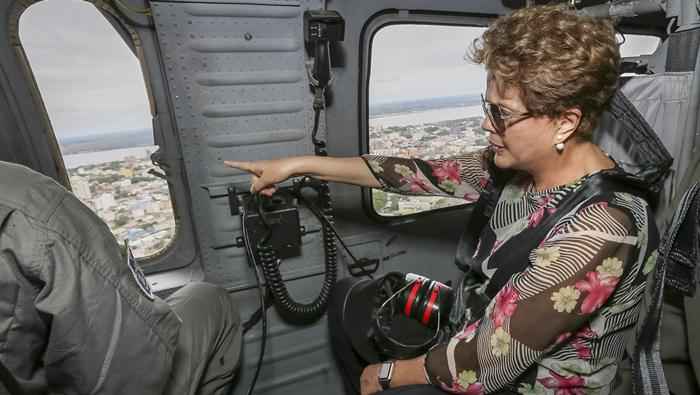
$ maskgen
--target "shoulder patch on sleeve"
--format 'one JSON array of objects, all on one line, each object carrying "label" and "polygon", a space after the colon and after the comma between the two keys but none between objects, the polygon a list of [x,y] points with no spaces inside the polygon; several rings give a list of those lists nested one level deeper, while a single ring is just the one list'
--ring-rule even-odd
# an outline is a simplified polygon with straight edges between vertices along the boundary
[{"label": "shoulder patch on sleeve", "polygon": [[155,299],[155,295],[154,295],[150,285],[143,271],[138,264],[127,241],[125,241],[125,247],[126,263],[130,270],[137,285],[142,292],[148,299],[152,301]]}]

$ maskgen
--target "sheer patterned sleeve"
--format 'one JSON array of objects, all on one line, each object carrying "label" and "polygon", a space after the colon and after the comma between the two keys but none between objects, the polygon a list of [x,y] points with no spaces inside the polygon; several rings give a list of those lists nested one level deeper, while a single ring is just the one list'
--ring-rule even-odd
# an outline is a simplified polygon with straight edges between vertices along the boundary
[{"label": "sheer patterned sleeve", "polygon": [[382,186],[382,190],[408,195],[421,195],[446,196],[460,198],[470,201],[475,201],[488,183],[488,173],[482,164],[483,150],[479,150],[459,156],[441,159],[429,160],[403,158],[371,155],[363,155],[362,157],[375,177]]},{"label": "sheer patterned sleeve", "polygon": [[[569,346],[576,358],[590,358],[591,351],[586,340],[597,336],[589,323],[620,285],[631,278],[640,281],[628,268],[637,265],[638,232],[628,211],[611,207],[604,203],[596,203],[583,208],[574,215],[561,220],[539,247],[531,252],[527,269],[512,276],[491,302],[479,320],[467,326],[449,341],[433,348],[426,357],[426,376],[430,382],[450,392],[472,394],[488,393],[513,382],[547,352],[556,347]],[[576,388],[583,385],[583,377],[553,374],[539,383],[547,388]]]}]

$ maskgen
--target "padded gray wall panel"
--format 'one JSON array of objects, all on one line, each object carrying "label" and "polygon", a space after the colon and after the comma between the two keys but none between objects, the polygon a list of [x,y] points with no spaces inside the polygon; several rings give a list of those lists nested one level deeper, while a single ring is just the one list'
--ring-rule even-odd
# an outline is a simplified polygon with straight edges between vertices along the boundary
[{"label": "padded gray wall panel", "polygon": [[[320,1],[298,2],[264,1],[251,4],[233,4],[156,2],[152,5],[172,102],[176,111],[176,123],[192,195],[193,217],[201,250],[205,280],[223,285],[232,290],[241,307],[241,316],[246,320],[259,306],[255,277],[241,248],[229,247],[241,233],[238,215],[231,216],[225,192],[229,183],[244,188],[248,187],[249,176],[223,166],[223,159],[253,160],[313,153],[310,137],[313,116],[306,72],[302,33],[302,17],[304,8],[320,8]],[[292,326],[282,321],[272,307],[270,311],[269,336],[264,363],[255,393],[284,393],[327,394],[342,392],[336,368],[330,354],[325,319],[311,326],[304,327]],[[324,270],[321,234],[315,233],[303,237],[302,256],[285,260],[281,268],[291,296],[307,303],[317,296]],[[245,394],[252,378],[260,347],[260,324],[245,336],[242,364],[234,394]],[[350,240],[357,255],[378,257],[376,242],[365,248],[364,240],[376,239],[376,234]],[[308,210],[301,209],[301,223],[309,229],[317,229],[320,225]]]},{"label": "padded gray wall panel", "polygon": [[[243,252],[235,248],[215,249],[231,244],[240,233],[238,217],[230,215],[226,199],[211,191],[223,191],[230,182],[245,187],[250,176],[222,165],[225,159],[252,160],[314,153],[310,135],[312,117],[311,102],[304,60],[303,31],[303,12],[306,7],[320,7],[320,2],[275,1],[225,3],[153,2],[152,7],[172,100],[176,113],[176,121],[192,192],[197,231],[207,279],[225,285],[241,286],[252,281]],[[319,258],[306,256],[313,260],[299,265],[318,266],[321,262]],[[304,242],[319,242],[307,237]]]}]

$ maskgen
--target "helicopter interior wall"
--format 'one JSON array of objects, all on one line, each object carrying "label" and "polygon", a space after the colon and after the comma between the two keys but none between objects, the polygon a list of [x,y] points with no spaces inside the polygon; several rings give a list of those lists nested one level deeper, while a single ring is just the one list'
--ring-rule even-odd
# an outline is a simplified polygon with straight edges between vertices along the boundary
[{"label": "helicopter interior wall", "polygon": [[[230,213],[225,189],[231,184],[246,189],[249,176],[223,166],[223,159],[253,160],[313,153],[311,134],[313,115],[302,30],[303,11],[323,7],[323,0],[283,1],[267,0],[226,2],[216,0],[151,2],[156,33],[135,26],[144,53],[142,58],[153,101],[155,136],[173,170],[172,179],[181,207],[180,218],[190,239],[178,247],[190,266],[174,271],[158,273],[151,278],[173,279],[178,272],[183,281],[201,278],[227,287],[239,302],[244,320],[259,307],[255,278],[242,249],[231,245],[241,233],[239,218]],[[506,11],[502,3],[489,0],[468,1],[444,0],[327,0],[327,8],[339,11],[346,21],[345,40],[336,47],[331,90],[332,102],[321,118],[321,137],[327,139],[330,155],[351,156],[366,152],[366,68],[371,29],[367,23],[377,16],[427,23],[469,24]],[[382,263],[380,273],[396,270],[421,273],[445,281],[456,277],[456,269],[452,263],[458,235],[469,212],[469,207],[379,223],[368,214],[368,194],[355,186],[331,185],[339,230],[357,257],[379,258],[399,255]],[[285,323],[271,308],[269,342],[256,392],[325,394],[342,392],[337,372],[330,354],[325,319],[305,328]],[[37,105],[18,65],[1,78],[0,125],[17,133],[0,133],[0,159],[20,162],[59,179],[51,146],[41,140],[51,130],[30,112]],[[320,288],[324,270],[321,234],[315,233],[303,237],[302,256],[284,261],[281,269],[291,294],[299,300],[312,300]],[[243,362],[234,393],[243,394],[253,374],[261,339],[258,325],[246,335]],[[0,54],[5,60],[17,50],[6,35],[10,29],[0,29]],[[312,230],[320,225],[307,209],[301,207],[301,224]],[[2,1],[4,20],[15,1]],[[349,275],[343,265],[349,258],[341,255],[340,277]],[[409,13],[429,7],[430,13]],[[680,87],[668,100],[683,93]],[[662,122],[671,129],[671,117]]]},{"label": "helicopter interior wall", "polygon": [[[205,280],[226,286],[240,303],[242,317],[246,318],[259,307],[254,273],[248,265],[244,249],[234,246],[236,237],[242,235],[238,215],[231,215],[226,192],[230,183],[245,189],[249,176],[223,166],[223,159],[251,160],[313,153],[310,137],[311,108],[304,62],[302,27],[303,8],[320,8],[320,1],[298,2],[258,2],[254,4],[179,3],[155,2],[151,4],[170,100],[174,108],[183,161],[187,173],[193,216]],[[337,382],[325,342],[325,325],[321,322],[305,328],[290,326],[273,313],[270,318],[268,344],[258,390],[272,393],[294,391],[322,394],[328,392],[327,383]],[[320,288],[319,277],[324,271],[320,234],[311,234],[303,239],[302,256],[284,261],[281,270],[292,295],[303,300],[315,297],[312,293]],[[242,364],[235,393],[245,392],[255,369],[261,340],[259,327],[246,334]],[[311,229],[319,225],[310,223],[311,212],[301,209],[301,223]]]}]

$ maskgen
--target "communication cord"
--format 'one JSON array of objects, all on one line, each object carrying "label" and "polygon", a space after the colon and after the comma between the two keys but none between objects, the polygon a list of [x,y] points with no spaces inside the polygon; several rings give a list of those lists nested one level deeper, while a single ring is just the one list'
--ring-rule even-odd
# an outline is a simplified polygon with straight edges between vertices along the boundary
[{"label": "communication cord", "polygon": [[[266,345],[268,329],[267,322],[267,308],[265,298],[265,292],[261,278],[261,273],[252,250],[250,239],[245,222],[248,215],[247,204],[241,205],[242,209],[241,218],[243,238],[246,254],[253,268],[259,293],[260,308],[262,323],[262,331],[261,344],[255,372],[247,393],[247,395],[251,395],[257,382],[262,365]],[[261,241],[266,243],[270,236],[270,229]],[[233,383],[229,389],[229,395],[233,394]],[[246,327],[244,332],[251,328]]]},{"label": "communication cord", "polygon": [[330,294],[337,277],[337,250],[333,230],[328,226],[329,221],[327,217],[332,215],[330,201],[329,190],[325,182],[315,187],[323,204],[321,217],[326,217],[326,221],[321,221],[322,227],[325,262],[325,276],[321,290],[315,300],[307,304],[294,301],[290,295],[282,278],[279,268],[279,261],[272,246],[265,242],[258,243],[257,250],[260,263],[267,285],[273,296],[279,314],[287,321],[297,324],[307,324],[320,318],[325,312]]}]

